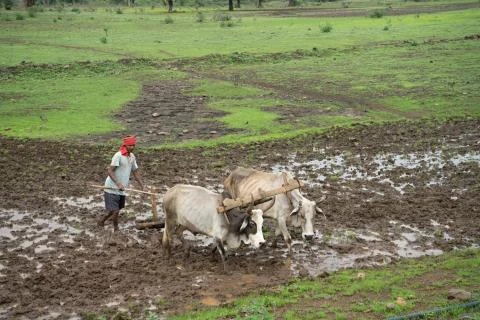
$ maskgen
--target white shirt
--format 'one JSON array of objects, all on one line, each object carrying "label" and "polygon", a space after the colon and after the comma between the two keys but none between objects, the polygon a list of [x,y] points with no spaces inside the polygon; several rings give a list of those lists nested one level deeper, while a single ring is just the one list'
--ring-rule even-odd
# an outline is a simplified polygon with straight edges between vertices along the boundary
[{"label": "white shirt", "polygon": [[[136,162],[136,159],[133,153],[131,153],[127,156],[123,156],[119,150],[113,157],[110,165],[116,167],[114,171],[117,181],[124,185],[124,187],[128,187],[131,172],[137,170],[138,166]],[[108,176],[105,182],[105,187],[114,188],[118,188],[118,187],[109,176]],[[125,195],[124,191],[109,189],[105,189],[105,192],[121,195]]]}]

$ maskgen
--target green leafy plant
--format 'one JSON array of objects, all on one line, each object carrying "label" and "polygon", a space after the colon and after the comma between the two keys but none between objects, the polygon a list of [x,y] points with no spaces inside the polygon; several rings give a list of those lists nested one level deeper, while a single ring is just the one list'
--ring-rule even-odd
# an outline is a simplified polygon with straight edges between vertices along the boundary
[{"label": "green leafy plant", "polygon": [[326,24],[320,27],[320,28],[323,33],[327,33],[332,31],[333,27],[330,23],[326,23]]},{"label": "green leafy plant", "polygon": [[385,11],[377,9],[375,10],[369,14],[369,17],[372,18],[381,18],[385,15]]},{"label": "green leafy plant", "polygon": [[201,23],[205,21],[205,14],[204,16],[203,12],[199,11],[197,11],[196,16],[196,22]]}]

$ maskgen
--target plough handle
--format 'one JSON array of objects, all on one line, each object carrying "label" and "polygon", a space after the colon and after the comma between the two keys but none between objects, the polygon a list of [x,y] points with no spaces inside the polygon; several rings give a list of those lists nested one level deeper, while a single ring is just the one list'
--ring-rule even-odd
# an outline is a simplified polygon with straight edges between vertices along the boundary
[{"label": "plough handle", "polygon": [[121,190],[117,188],[110,187],[106,187],[102,185],[97,185],[91,184],[90,186],[95,188],[104,189],[114,190],[123,191],[128,191],[140,193],[151,195],[156,195],[156,193],[154,193],[146,191],[135,189],[129,188],[125,188],[122,190]]}]

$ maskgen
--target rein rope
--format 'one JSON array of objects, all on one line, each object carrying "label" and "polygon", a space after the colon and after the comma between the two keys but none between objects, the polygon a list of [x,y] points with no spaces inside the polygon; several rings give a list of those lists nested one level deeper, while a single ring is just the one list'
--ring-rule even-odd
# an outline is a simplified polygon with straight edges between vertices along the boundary
[{"label": "rein rope", "polygon": [[[289,208],[291,212],[294,208],[291,193],[291,191],[286,191],[285,194],[287,198],[289,203]],[[284,182],[285,183],[281,186],[284,187],[288,185],[288,178],[286,173],[282,171],[282,175]],[[298,183],[298,188],[300,191],[300,182],[298,178],[294,178]],[[299,203],[299,207],[303,206],[302,205],[301,200]]]}]

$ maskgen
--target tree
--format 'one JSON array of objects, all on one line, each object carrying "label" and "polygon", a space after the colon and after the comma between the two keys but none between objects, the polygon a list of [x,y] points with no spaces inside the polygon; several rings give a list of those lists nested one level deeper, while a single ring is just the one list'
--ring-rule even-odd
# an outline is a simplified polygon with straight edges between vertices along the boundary
[{"label": "tree", "polygon": [[233,1],[234,0],[228,0],[229,10],[229,11],[233,11],[234,10]]},{"label": "tree", "polygon": [[5,10],[11,10],[13,6],[13,0],[4,0],[4,6]]}]

